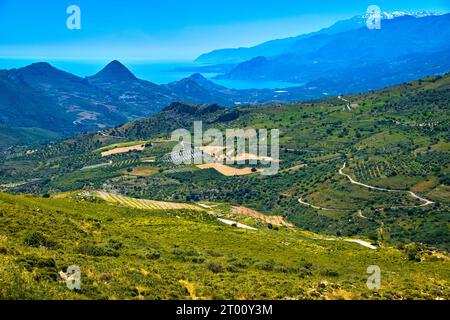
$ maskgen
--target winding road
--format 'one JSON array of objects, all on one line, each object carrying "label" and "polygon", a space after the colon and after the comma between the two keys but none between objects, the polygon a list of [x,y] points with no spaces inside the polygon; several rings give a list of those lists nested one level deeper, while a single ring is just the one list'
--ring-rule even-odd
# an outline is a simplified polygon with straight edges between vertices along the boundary
[{"label": "winding road", "polygon": [[338,100],[339,99],[345,102],[346,106],[345,104],[344,110],[345,110],[345,106],[349,111],[352,111],[350,103],[350,101],[346,99],[341,96],[338,96]]},{"label": "winding road", "polygon": [[300,198],[299,200],[298,198],[298,202],[302,204],[318,210],[333,211],[346,211],[348,210],[341,209],[337,209],[321,207],[314,205],[304,201]]},{"label": "winding road", "polygon": [[[424,198],[411,191],[392,189],[382,188],[373,186],[356,181],[349,175],[343,172],[347,165],[345,162],[343,166],[339,171],[339,174],[347,178],[353,184],[357,185],[374,190],[389,192],[403,192],[407,193],[414,198],[418,199],[423,202],[420,206],[412,206],[408,208],[417,207],[422,207],[434,204],[434,202]],[[376,249],[377,247],[366,241],[358,239],[350,239],[328,238],[314,238],[318,240],[335,241],[339,240],[343,241],[356,243],[365,247],[372,249]],[[304,201],[301,198],[297,201],[302,204],[318,210],[335,211],[344,211],[346,210],[338,209],[326,208],[317,206]],[[363,215],[360,209],[357,214],[361,218],[368,219]]]},{"label": "winding road", "polygon": [[424,203],[419,206],[410,206],[413,207],[420,207],[427,206],[435,203],[418,195],[411,191],[409,191],[394,189],[381,188],[369,185],[356,181],[349,175],[344,173],[342,169],[345,169],[347,165],[345,162],[343,166],[339,171],[339,174],[348,178],[351,183],[357,185],[365,187],[371,189],[380,191],[393,192],[404,192],[408,193],[413,197],[423,202]]}]

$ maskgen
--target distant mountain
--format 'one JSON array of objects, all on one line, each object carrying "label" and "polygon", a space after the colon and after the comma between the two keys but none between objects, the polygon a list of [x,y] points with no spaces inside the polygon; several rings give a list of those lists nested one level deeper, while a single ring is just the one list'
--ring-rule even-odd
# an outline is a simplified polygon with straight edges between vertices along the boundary
[{"label": "distant mountain", "polygon": [[[52,140],[61,135],[66,136],[80,132],[97,131],[123,124],[130,120],[145,118],[158,112],[174,102],[220,105],[226,107],[245,105],[259,105],[316,99],[328,95],[362,92],[445,72],[450,69],[450,40],[449,15],[417,19],[407,16],[385,21],[382,30],[370,30],[363,28],[333,35],[320,34],[297,41],[291,45],[290,52],[272,58],[258,57],[240,64],[224,77],[234,79],[271,79],[303,82],[297,87],[278,89],[255,89],[239,90],[227,88],[214,83],[197,73],[184,79],[164,85],[160,85],[136,78],[120,61],[113,61],[92,77],[82,78],[57,69],[46,63],[36,63],[23,68],[8,70],[0,70],[0,126],[2,130],[0,146],[7,146],[9,141],[14,144],[26,144],[36,141]],[[34,134],[35,138],[23,140],[27,133]],[[226,118],[234,117],[227,114]]]},{"label": "distant mountain", "polygon": [[[289,48],[297,42],[297,41],[319,35],[332,35],[361,28],[366,25],[367,15],[359,15],[348,19],[339,21],[331,26],[318,31],[293,37],[268,41],[253,47],[231,48],[214,50],[201,55],[194,61],[203,64],[237,64],[254,58],[260,56],[271,57],[283,54],[289,52]],[[382,19],[387,20],[405,16],[422,17],[436,15],[436,13],[427,11],[405,12],[397,11],[392,13],[382,12]]]},{"label": "distant mountain", "polygon": [[[46,63],[37,63],[26,67],[2,72],[5,80],[11,85],[16,87],[16,94],[22,94],[24,91],[23,87],[37,95],[39,97],[35,105],[32,109],[35,112],[42,115],[33,117],[33,119],[39,122],[43,122],[39,127],[69,134],[74,132],[98,130],[104,128],[116,125],[128,119],[120,113],[118,104],[111,98],[109,94],[92,85],[85,79],[73,75],[57,69]],[[59,121],[52,121],[52,117],[58,117],[62,121],[64,128],[62,131]],[[51,121],[51,125],[46,125],[46,121]],[[18,126],[13,120],[12,125]],[[10,125],[11,121],[3,124]],[[18,109],[10,108],[11,111]]]},{"label": "distant mountain", "polygon": [[173,92],[165,86],[161,86],[151,82],[139,79],[132,74],[123,64],[117,61],[112,61],[99,72],[96,75],[86,78],[88,82],[105,92],[114,100],[119,107],[121,113],[125,115],[128,119],[142,118],[156,113],[169,104],[182,98]]},{"label": "distant mountain", "polygon": [[96,84],[101,83],[119,82],[126,81],[133,81],[137,80],[133,73],[127,69],[123,64],[116,60],[111,62],[99,72],[95,75],[89,78],[89,81]]},{"label": "distant mountain", "polygon": [[[120,61],[113,61],[92,77],[81,78],[55,68],[47,63],[36,63],[23,68],[8,70],[0,70],[0,125],[2,129],[0,146],[4,147],[9,141],[15,144],[19,142],[26,144],[35,141],[44,141],[47,132],[48,140],[52,140],[59,135],[68,136],[79,132],[96,131],[122,124],[130,120],[148,117],[160,111],[175,101],[203,104],[219,104],[229,107],[239,104],[254,104],[271,102],[276,95],[273,90],[235,90],[216,85],[199,74],[165,85],[159,85],[136,78]],[[13,132],[30,132],[21,128],[35,129],[36,139],[16,139]],[[24,133],[17,136],[24,137]],[[8,129],[11,134],[7,136]]]},{"label": "distant mountain", "polygon": [[67,117],[64,112],[62,112],[57,104],[49,98],[23,83],[19,82],[13,82],[8,79],[2,71],[0,74],[0,124],[13,124],[18,127],[46,127],[50,130],[65,132],[70,132],[72,124]]},{"label": "distant mountain", "polygon": [[230,105],[230,100],[224,97],[214,94],[219,90],[215,84],[209,81],[205,78],[199,74],[195,74],[187,78],[168,84],[167,87],[179,96],[184,98],[182,101],[188,101],[194,103],[219,103],[223,105]]},{"label": "distant mountain", "polygon": [[[257,57],[238,65],[228,73],[218,78],[245,80],[281,80],[293,82],[306,83],[322,79],[344,83],[348,83],[347,79],[355,76],[367,79],[377,75],[381,80],[389,76],[389,72],[395,71],[397,81],[402,82],[411,80],[411,76],[415,78],[448,71],[450,64],[450,14],[436,16],[428,16],[421,18],[406,16],[384,21],[381,30],[370,30],[366,27],[358,29],[331,35],[322,34],[299,40],[292,44],[286,53],[271,58],[263,57]],[[393,84],[388,81],[367,82],[363,90]],[[364,73],[354,73],[358,70],[364,70]],[[342,90],[348,88],[342,84]],[[425,75],[422,71],[430,72]]]}]

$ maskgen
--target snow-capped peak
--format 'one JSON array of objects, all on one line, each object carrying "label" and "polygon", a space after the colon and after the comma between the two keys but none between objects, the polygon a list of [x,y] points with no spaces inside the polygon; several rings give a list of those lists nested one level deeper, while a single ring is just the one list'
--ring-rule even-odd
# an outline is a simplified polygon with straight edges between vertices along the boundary
[{"label": "snow-capped peak", "polygon": [[[394,11],[390,12],[384,11],[381,12],[381,18],[384,19],[392,19],[404,16],[412,16],[418,18],[429,16],[442,15],[443,13],[438,12],[434,12],[426,10],[422,10],[420,11]],[[365,14],[361,17],[364,19],[368,18],[371,14]]]},{"label": "snow-capped peak", "polygon": [[385,19],[391,19],[403,16],[413,16],[419,18],[428,16],[441,15],[442,15],[442,13],[434,12],[426,10],[423,10],[419,11],[399,11],[387,12],[383,12],[383,15]]}]

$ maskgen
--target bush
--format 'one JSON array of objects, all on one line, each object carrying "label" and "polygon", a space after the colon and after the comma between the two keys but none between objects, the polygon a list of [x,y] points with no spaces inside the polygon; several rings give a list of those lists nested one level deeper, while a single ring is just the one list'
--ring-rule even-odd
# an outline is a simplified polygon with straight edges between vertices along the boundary
[{"label": "bush", "polygon": [[215,262],[209,261],[205,263],[205,267],[209,270],[214,273],[219,273],[224,271],[224,267],[222,263]]},{"label": "bush", "polygon": [[43,258],[35,256],[26,256],[18,259],[17,262],[25,268],[26,270],[31,272],[34,268],[52,268],[56,269],[56,263],[54,259],[52,258]]},{"label": "bush", "polygon": [[115,250],[119,250],[123,247],[123,243],[117,240],[111,240],[113,239],[109,240],[107,246]]},{"label": "bush", "polygon": [[151,248],[149,249],[148,249],[146,254],[145,255],[145,256],[147,259],[156,260],[160,258],[161,254],[156,250],[152,248]]},{"label": "bush", "polygon": [[34,280],[39,281],[47,281],[51,282],[53,281],[57,281],[59,277],[58,271],[55,260],[52,258],[43,258],[35,256],[28,256],[17,259],[17,263],[22,266],[28,271],[34,273]]},{"label": "bush", "polygon": [[421,260],[421,254],[419,246],[417,244],[411,243],[412,244],[408,244],[404,247],[406,255],[409,261],[416,261],[420,262]]},{"label": "bush", "polygon": [[326,269],[322,274],[323,276],[332,277],[338,277],[339,275],[340,274],[336,271],[330,269]]},{"label": "bush", "polygon": [[254,265],[259,269],[266,271],[271,271],[273,270],[275,266],[275,262],[273,260],[269,260],[264,262],[259,262]]},{"label": "bush", "polygon": [[33,232],[25,237],[24,242],[25,245],[32,247],[45,247],[51,249],[53,249],[57,247],[57,245],[55,241],[51,240],[46,236],[39,232]]},{"label": "bush", "polygon": [[201,254],[194,250],[185,250],[178,248],[173,248],[172,253],[175,257],[177,259],[184,262],[202,263],[205,259],[204,258]]},{"label": "bush", "polygon": [[119,252],[115,249],[107,245],[88,245],[80,247],[79,252],[86,255],[98,257],[104,256],[113,257],[117,257],[119,256]]}]

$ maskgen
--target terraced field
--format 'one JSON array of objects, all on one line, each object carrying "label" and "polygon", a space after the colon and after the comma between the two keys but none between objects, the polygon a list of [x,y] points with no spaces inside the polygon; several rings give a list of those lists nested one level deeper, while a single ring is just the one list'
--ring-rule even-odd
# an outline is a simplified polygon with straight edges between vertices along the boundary
[{"label": "terraced field", "polygon": [[93,194],[108,202],[114,203],[137,209],[154,210],[178,210],[182,209],[197,210],[203,210],[202,208],[196,205],[184,203],[164,202],[160,201],[156,201],[144,199],[139,199],[118,195],[102,191],[97,191]]},{"label": "terraced field", "polygon": [[107,151],[101,152],[101,156],[104,157],[110,156],[111,155],[125,153],[131,151],[141,151],[145,149],[145,145],[141,144],[140,145],[136,145],[127,147],[121,147],[112,149]]}]

